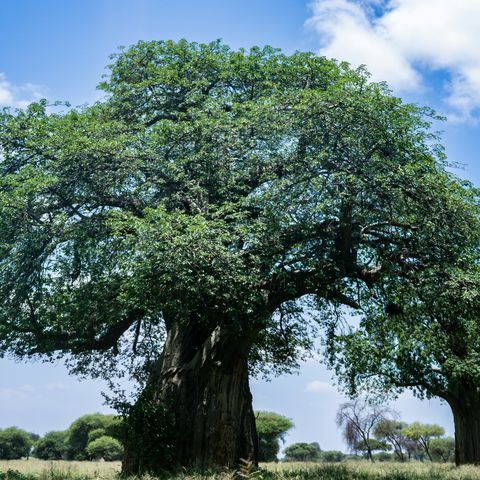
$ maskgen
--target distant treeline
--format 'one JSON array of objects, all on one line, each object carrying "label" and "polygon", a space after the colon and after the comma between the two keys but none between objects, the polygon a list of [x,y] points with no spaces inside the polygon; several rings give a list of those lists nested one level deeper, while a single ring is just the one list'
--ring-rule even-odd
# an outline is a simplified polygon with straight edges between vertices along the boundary
[{"label": "distant treeline", "polygon": [[30,456],[45,460],[87,460],[102,459],[109,461],[122,459],[123,447],[121,443],[122,433],[122,421],[118,416],[95,413],[82,416],[76,420],[64,431],[50,431],[42,437],[36,434],[28,432],[17,427],[11,427],[0,430],[0,459],[7,460],[26,458]]}]

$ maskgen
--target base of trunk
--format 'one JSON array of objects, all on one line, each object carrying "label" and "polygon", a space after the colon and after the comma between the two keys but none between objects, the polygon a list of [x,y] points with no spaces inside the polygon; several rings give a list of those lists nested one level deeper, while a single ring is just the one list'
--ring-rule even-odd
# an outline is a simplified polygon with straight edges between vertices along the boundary
[{"label": "base of trunk", "polygon": [[480,395],[473,391],[462,391],[462,394],[453,399],[449,399],[448,402],[451,406],[454,419],[455,429],[455,461],[457,465],[471,464],[480,465]]},{"label": "base of trunk", "polygon": [[201,348],[194,349],[194,355],[188,355],[184,350],[189,343],[179,328],[169,333],[163,355],[145,390],[131,411],[128,421],[125,455],[122,470],[124,475],[170,471],[183,467],[195,469],[220,468],[236,468],[242,463],[240,459],[247,459],[255,465],[258,453],[257,437],[251,395],[248,382],[247,358],[240,348],[219,327],[203,342]]}]

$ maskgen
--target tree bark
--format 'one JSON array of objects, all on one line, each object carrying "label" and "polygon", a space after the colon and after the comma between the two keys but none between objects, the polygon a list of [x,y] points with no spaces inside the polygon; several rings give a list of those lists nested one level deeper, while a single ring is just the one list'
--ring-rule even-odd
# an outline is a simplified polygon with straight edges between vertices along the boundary
[{"label": "tree bark", "polygon": [[450,396],[447,400],[452,410],[455,428],[455,461],[457,465],[470,464],[480,465],[480,395],[476,390],[463,388],[458,390],[454,396]]},{"label": "tree bark", "polygon": [[247,354],[251,343],[246,336],[231,333],[227,327],[218,326],[207,335],[196,327],[174,325],[169,331],[163,353],[153,370],[146,388],[131,411],[127,424],[126,445],[122,471],[124,475],[172,471],[181,466],[201,469],[222,467],[233,468],[238,467],[240,459],[248,459],[256,466],[258,453],[257,436],[248,379]]}]

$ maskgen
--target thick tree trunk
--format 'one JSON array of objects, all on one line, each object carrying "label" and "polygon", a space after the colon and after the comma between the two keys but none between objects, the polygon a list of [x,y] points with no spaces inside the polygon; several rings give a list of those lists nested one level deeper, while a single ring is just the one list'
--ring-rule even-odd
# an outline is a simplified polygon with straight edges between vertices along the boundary
[{"label": "thick tree trunk", "polygon": [[480,465],[480,394],[475,391],[469,391],[465,389],[461,389],[454,397],[449,397],[448,402],[450,405],[453,413],[455,429],[455,461],[457,465],[470,464]]},{"label": "thick tree trunk", "polygon": [[217,326],[207,337],[192,328],[176,326],[170,329],[162,356],[151,375],[148,385],[131,412],[128,425],[123,471],[125,475],[173,470],[179,467],[206,468],[225,467],[234,468],[238,466],[240,459],[248,459],[256,464],[258,452],[256,428],[248,380],[247,357],[249,342],[232,334],[224,327]]}]

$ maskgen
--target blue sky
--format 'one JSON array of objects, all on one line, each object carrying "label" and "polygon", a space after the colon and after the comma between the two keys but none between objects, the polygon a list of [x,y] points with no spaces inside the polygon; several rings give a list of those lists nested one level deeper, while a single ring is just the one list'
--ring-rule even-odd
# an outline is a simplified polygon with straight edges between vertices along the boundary
[{"label": "blue sky", "polygon": [[[68,100],[74,105],[93,102],[100,98],[96,88],[111,54],[121,45],[127,46],[139,40],[184,38],[204,42],[220,38],[234,48],[268,44],[281,48],[285,51],[308,50],[349,62],[353,65],[366,64],[374,80],[386,80],[395,92],[406,100],[432,106],[449,119],[437,127],[444,131],[443,140],[449,160],[465,165],[457,174],[480,185],[480,163],[477,158],[480,147],[480,51],[477,47],[480,28],[480,1],[473,0],[294,0],[84,0],[77,2],[58,0],[18,0],[0,4],[0,106],[25,106],[30,101],[44,97],[53,100]],[[3,359],[0,363],[0,428],[13,424],[41,433],[53,429],[62,429],[81,414],[94,411],[107,411],[100,394],[102,383],[94,381],[79,382],[67,374],[64,366],[35,363],[19,364]],[[324,449],[345,449],[334,422],[335,412],[342,399],[332,384],[330,373],[315,360],[302,365],[299,375],[274,378],[269,383],[255,379],[252,384],[256,408],[273,410],[291,417],[297,426],[287,438],[287,444],[298,441],[318,441]],[[418,420],[441,423],[451,435],[453,427],[449,409],[435,400],[422,402],[405,393],[395,404],[405,421]]]}]

